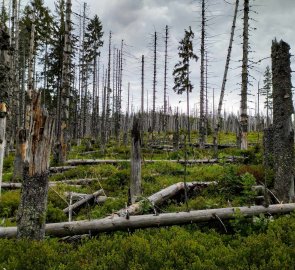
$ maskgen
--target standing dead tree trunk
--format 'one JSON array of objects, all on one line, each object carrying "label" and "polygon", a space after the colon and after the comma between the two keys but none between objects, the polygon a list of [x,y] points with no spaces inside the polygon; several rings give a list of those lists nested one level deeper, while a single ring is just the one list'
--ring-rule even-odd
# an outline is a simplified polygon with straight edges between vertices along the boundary
[{"label": "standing dead tree trunk", "polygon": [[249,0],[244,0],[244,4],[243,33],[243,48],[242,71],[242,85],[241,92],[240,123],[239,138],[241,143],[240,148],[244,150],[246,150],[248,146],[247,136],[248,128],[248,118],[247,107],[248,75],[248,55],[249,33]]},{"label": "standing dead tree trunk", "polygon": [[205,0],[202,0],[202,17],[201,38],[201,63],[200,68],[201,68],[200,89],[200,115],[199,136],[199,144],[201,149],[204,148],[205,138],[205,118],[204,97],[204,86],[205,88],[204,79],[204,66],[205,46],[205,24],[206,20],[205,15]]},{"label": "standing dead tree trunk", "polygon": [[70,41],[71,21],[71,0],[67,0],[66,5],[66,13],[65,28],[64,49],[63,53],[62,74],[61,99],[61,121],[58,122],[58,132],[56,148],[56,160],[58,164],[63,164],[66,159],[67,150],[67,146],[69,138],[69,109],[70,87],[70,63],[71,45]]},{"label": "standing dead tree trunk", "polygon": [[46,111],[41,109],[40,100],[40,96],[33,92],[32,113],[32,119],[28,137],[29,138],[25,156],[23,182],[21,196],[21,201],[19,206],[17,219],[18,229],[17,234],[19,238],[26,238],[40,240],[44,238],[45,234],[45,223],[47,203],[49,166],[50,152],[54,134],[54,120],[50,117]]},{"label": "standing dead tree trunk", "polygon": [[133,127],[131,133],[132,140],[131,151],[131,172],[130,191],[131,203],[135,203],[137,197],[141,195],[141,148],[140,143],[141,145],[140,126],[139,120],[135,115],[133,122]]},{"label": "standing dead tree trunk", "polygon": [[213,140],[215,157],[217,157],[218,153],[218,144],[217,137],[218,139],[218,134],[221,124],[221,120],[222,106],[225,92],[225,88],[227,80],[227,77],[229,66],[231,56],[232,46],[234,38],[234,34],[236,25],[236,22],[239,4],[239,0],[236,0],[234,15],[232,26],[230,39],[226,61],[225,69],[224,72],[222,85],[221,89],[219,102],[217,116],[216,127],[215,125]]},{"label": "standing dead tree trunk", "polygon": [[153,99],[152,116],[152,135],[155,129],[156,123],[156,84],[157,66],[157,32],[155,32],[154,37],[154,57],[153,74]]},{"label": "standing dead tree trunk", "polygon": [[275,179],[274,186],[275,192],[279,200],[285,202],[294,201],[294,132],[292,128],[292,124],[291,117],[294,112],[291,88],[292,90],[290,59],[290,46],[283,41],[278,42],[275,40],[272,44],[272,71],[273,77],[272,81],[273,85],[273,111],[274,141],[273,145],[274,149]]},{"label": "standing dead tree trunk", "polygon": [[0,197],[1,195],[1,189],[2,177],[3,163],[5,151],[6,139],[6,128],[7,106],[9,94],[8,92],[9,76],[10,58],[8,52],[10,50],[9,39],[9,35],[2,29],[0,29]]}]

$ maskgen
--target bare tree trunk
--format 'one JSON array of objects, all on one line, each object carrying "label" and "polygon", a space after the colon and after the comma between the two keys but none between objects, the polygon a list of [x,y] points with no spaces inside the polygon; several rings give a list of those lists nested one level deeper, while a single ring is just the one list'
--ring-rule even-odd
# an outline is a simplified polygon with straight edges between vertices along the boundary
[{"label": "bare tree trunk", "polygon": [[290,46],[283,41],[278,42],[275,40],[272,44],[272,72],[273,80],[272,78],[273,86],[273,113],[274,121],[273,119],[274,135],[274,154],[275,176],[275,180],[274,184],[275,192],[279,200],[285,202],[293,201],[295,196],[294,193],[294,132],[292,128],[292,122],[291,117],[294,112],[291,88],[292,90],[290,59]]},{"label": "bare tree trunk", "polygon": [[166,133],[167,129],[166,131],[167,127],[167,68],[168,50],[168,25],[166,25],[165,32],[165,54],[164,71],[164,123],[163,128]]},{"label": "bare tree trunk", "polygon": [[199,144],[201,149],[205,148],[204,147],[205,141],[205,118],[204,97],[204,86],[205,88],[204,81],[204,67],[205,47],[205,20],[206,22],[205,13],[205,0],[202,0],[202,17],[201,38],[201,64],[200,68],[201,68],[200,89],[200,115],[199,136]]},{"label": "bare tree trunk", "polygon": [[152,117],[152,127],[151,125],[152,131],[152,135],[155,130],[156,122],[156,87],[156,82],[157,60],[157,32],[155,32],[154,37],[154,59],[153,76],[153,100]]},{"label": "bare tree trunk", "polygon": [[227,80],[227,77],[229,66],[231,56],[233,40],[234,40],[234,36],[237,16],[239,4],[239,0],[236,0],[234,15],[231,32],[228,50],[225,67],[222,84],[217,114],[217,118],[216,125],[214,128],[214,137],[213,135],[214,151],[215,157],[217,157],[218,153],[218,133],[221,126],[222,117],[221,117],[223,101],[224,100],[225,88]]},{"label": "bare tree trunk", "polygon": [[239,134],[241,142],[241,144],[240,148],[244,150],[248,149],[247,131],[248,133],[248,116],[247,107],[248,75],[248,66],[249,32],[249,0],[244,0],[244,7],[243,30],[243,48],[242,71],[242,81],[241,96],[240,119],[240,129]]},{"label": "bare tree trunk", "polygon": [[59,130],[58,135],[56,146],[56,160],[58,164],[63,164],[66,160],[67,149],[67,145],[69,140],[69,109],[70,87],[70,61],[71,47],[70,43],[71,21],[71,0],[67,0],[66,5],[66,13],[65,28],[64,49],[63,53],[62,74],[61,97],[61,121],[56,124],[60,125],[57,130]]},{"label": "bare tree trunk", "polygon": [[49,164],[51,147],[54,135],[54,120],[48,116],[46,111],[41,109],[40,100],[40,95],[33,93],[32,119],[28,139],[28,146],[26,150],[26,154],[24,166],[24,172],[21,196],[21,201],[19,206],[17,219],[18,229],[17,234],[19,238],[26,238],[40,240],[44,238],[45,234],[45,224],[47,203]]},{"label": "bare tree trunk", "polygon": [[9,35],[2,29],[0,29],[0,197],[1,195],[1,188],[3,169],[3,165],[6,143],[6,127],[7,107],[9,95],[9,79],[10,61],[9,52],[10,48],[9,41]]},{"label": "bare tree trunk", "polygon": [[135,116],[133,120],[133,128],[131,134],[132,139],[131,152],[131,172],[130,191],[131,203],[135,203],[136,199],[141,195],[141,148],[140,143],[141,145],[140,126],[139,119]]}]

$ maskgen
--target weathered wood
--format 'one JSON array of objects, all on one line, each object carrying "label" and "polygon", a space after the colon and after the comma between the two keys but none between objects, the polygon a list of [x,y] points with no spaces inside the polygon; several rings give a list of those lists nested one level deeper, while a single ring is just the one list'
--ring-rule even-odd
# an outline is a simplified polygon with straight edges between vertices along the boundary
[{"label": "weathered wood", "polygon": [[50,167],[49,171],[51,172],[49,173],[58,173],[62,172],[75,168],[75,166],[60,166],[58,167]]},{"label": "weathered wood", "polygon": [[272,65],[273,99],[273,117],[274,139],[273,143],[274,151],[274,162],[275,178],[274,185],[275,193],[279,200],[285,203],[295,200],[294,187],[294,132],[292,126],[292,121],[291,117],[294,112],[292,97],[291,67],[290,66],[290,46],[283,41],[278,42],[275,40],[272,44]]},{"label": "weathered wood", "polygon": [[69,213],[67,212],[72,211],[79,208],[80,207],[91,200],[99,196],[100,195],[104,194],[104,191],[101,189],[97,191],[92,194],[90,194],[86,196],[82,199],[78,201],[72,205],[71,205],[68,207],[64,209],[63,210],[64,213]]},{"label": "weathered wood", "polygon": [[1,188],[3,164],[5,152],[6,142],[6,137],[7,111],[7,107],[9,95],[9,80],[10,60],[9,51],[10,49],[9,36],[4,29],[1,28],[0,31],[0,197],[1,195]]},{"label": "weathered wood", "polygon": [[219,149],[218,142],[218,135],[222,120],[222,116],[221,114],[224,97],[225,92],[225,88],[227,80],[227,77],[229,66],[231,55],[234,37],[234,34],[236,26],[236,22],[239,4],[239,0],[236,0],[234,14],[232,26],[231,31],[230,40],[227,55],[225,67],[220,95],[219,103],[217,113],[217,119],[216,124],[214,128],[213,142],[214,148],[214,154],[216,158],[218,155],[218,147]]},{"label": "weathered wood", "polygon": [[[130,215],[139,214],[142,209],[143,204],[147,201],[149,202],[152,207],[155,205],[159,205],[171,198],[181,191],[184,190],[184,182],[179,182],[161,190],[159,192],[155,193],[147,198],[147,200],[143,200],[138,202],[131,205],[126,208],[122,209],[115,213],[116,215],[121,216],[126,216],[126,214]],[[204,186],[206,187],[210,185],[214,185],[218,182],[211,181],[213,182],[192,182],[186,183],[186,186],[188,190],[192,189],[196,187],[200,187]]]},{"label": "weathered wood", "polygon": [[[176,163],[185,164],[183,163],[192,164],[212,164],[222,162],[236,162],[245,158],[241,157],[232,157],[228,156],[230,157],[226,157],[223,159],[201,159],[185,160],[179,159],[181,160],[144,160],[141,162],[148,163],[155,163],[159,162]],[[83,165],[87,165],[108,164],[115,164],[119,163],[130,162],[130,160],[128,159],[107,160],[97,159],[72,159],[74,160],[69,160],[65,162],[70,166],[65,166],[65,169],[70,169],[75,167],[73,166]],[[59,169],[62,171],[64,167],[54,167],[56,168],[51,168],[53,172],[54,171],[58,171]]]},{"label": "weathered wood", "polygon": [[248,111],[247,113],[248,108],[247,104],[248,90],[248,63],[249,41],[249,0],[244,0],[243,21],[243,48],[242,71],[242,75],[241,94],[240,117],[240,127],[239,131],[240,147],[241,149],[246,150],[248,147],[248,141],[247,137],[248,129]]},{"label": "weathered wood", "polygon": [[[131,216],[127,219],[124,217],[120,217],[114,216],[107,218],[89,221],[83,221],[67,222],[47,224],[46,227],[46,234],[48,235],[61,237],[62,236],[95,233],[142,228],[166,226],[178,225],[194,223],[215,221],[218,216],[218,220],[234,219],[236,213],[242,214],[243,216],[248,217],[256,216],[262,214],[284,214],[289,213],[295,210],[295,203],[288,204],[281,204],[271,205],[268,207],[261,206],[220,208],[221,209],[213,209],[173,213],[166,213],[158,215],[149,215]],[[12,238],[16,236],[16,227],[0,227],[0,238]]]},{"label": "weathered wood", "polygon": [[28,145],[26,152],[24,167],[24,173],[20,204],[18,209],[17,222],[18,229],[17,236],[20,238],[26,238],[38,240],[43,239],[45,235],[45,223],[47,203],[49,166],[51,145],[54,137],[54,120],[50,117],[48,115],[46,111],[41,109],[40,100],[40,95],[35,95],[33,100],[31,125],[28,138]]},{"label": "weathered wood", "polygon": [[132,140],[131,143],[131,166],[130,187],[130,194],[131,204],[135,203],[136,199],[141,195],[141,149],[140,142],[141,144],[140,128],[139,119],[135,116],[133,122],[133,127],[131,133]]},{"label": "weathered wood", "polygon": [[[4,189],[17,189],[22,188],[22,183],[17,183],[5,182],[1,184],[1,187]],[[49,187],[53,187],[59,185],[59,184],[63,184],[70,185],[71,187],[75,187],[80,188],[84,185],[79,185],[74,183],[76,182],[69,182],[69,183],[62,181],[57,181],[55,182],[50,182],[48,183]],[[66,179],[65,181],[67,181]],[[70,179],[69,181],[71,181]]]}]

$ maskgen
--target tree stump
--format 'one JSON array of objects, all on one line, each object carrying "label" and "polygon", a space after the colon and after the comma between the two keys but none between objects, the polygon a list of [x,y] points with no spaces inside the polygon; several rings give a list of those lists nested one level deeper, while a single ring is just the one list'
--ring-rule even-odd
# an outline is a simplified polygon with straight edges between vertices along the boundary
[{"label": "tree stump", "polygon": [[275,193],[279,200],[285,203],[294,200],[294,133],[292,126],[291,116],[294,112],[292,98],[292,94],[291,90],[292,86],[291,79],[290,54],[289,52],[290,46],[283,41],[277,42],[275,39],[272,44],[272,72],[273,80],[272,78],[273,86],[273,116],[274,138],[273,142],[274,150],[274,158],[275,180],[274,185]]},{"label": "tree stump", "polygon": [[45,224],[47,203],[48,185],[49,166],[50,154],[54,133],[54,120],[50,117],[48,115],[46,111],[41,109],[40,102],[40,95],[36,95],[33,99],[33,106],[31,126],[30,127],[28,137],[28,145],[26,149],[23,176],[23,180],[20,205],[19,206],[17,220],[18,230],[17,234],[19,238],[25,238],[37,240],[43,239],[45,235]]}]

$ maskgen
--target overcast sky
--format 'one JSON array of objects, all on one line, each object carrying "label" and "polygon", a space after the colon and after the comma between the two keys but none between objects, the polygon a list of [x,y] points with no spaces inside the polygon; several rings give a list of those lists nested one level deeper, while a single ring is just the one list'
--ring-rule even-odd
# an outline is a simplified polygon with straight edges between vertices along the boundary
[{"label": "overcast sky", "polygon": [[[130,81],[132,102],[135,110],[139,109],[140,104],[141,80],[140,66],[141,62],[141,54],[145,55],[146,62],[145,71],[145,88],[149,94],[149,104],[151,106],[153,66],[153,33],[158,31],[157,85],[156,104],[158,108],[163,106],[164,42],[164,34],[165,26],[169,25],[169,49],[168,92],[170,104],[173,109],[177,106],[185,107],[185,96],[180,96],[173,93],[173,83],[172,70],[178,59],[177,51],[178,43],[184,35],[184,30],[191,26],[195,34],[194,47],[196,54],[200,56],[200,25],[201,21],[200,0],[87,0],[87,17],[93,17],[96,13],[103,23],[105,45],[102,49],[102,61],[106,65],[108,38],[109,31],[113,32],[113,44],[119,49],[121,40],[124,39],[124,56],[123,89],[124,109],[127,95],[127,86]],[[256,61],[270,56],[271,43],[274,38],[282,39],[289,43],[293,52],[295,44],[295,0],[251,0],[250,42],[251,50],[250,59]],[[215,106],[218,102],[228,44],[234,9],[234,0],[207,0],[207,46],[209,63],[208,64],[208,84],[209,110],[212,111],[213,101],[213,87],[215,91]],[[238,17],[238,22],[228,77],[228,83],[226,88],[225,105],[226,109],[235,112],[239,109],[240,80],[242,52],[242,29],[241,25],[242,19],[242,0],[240,0],[240,5]],[[192,64],[191,76],[194,87],[190,100],[191,107],[199,107],[200,73],[200,62]],[[270,64],[270,59],[265,59],[250,72],[252,76],[250,90],[253,94],[257,92],[257,86],[258,80],[262,85],[263,75],[266,65]],[[80,13],[82,9],[83,1],[73,0],[73,11]],[[256,100],[254,96],[250,96],[249,109],[254,113]],[[52,7],[53,0],[45,0],[45,3]]]}]

